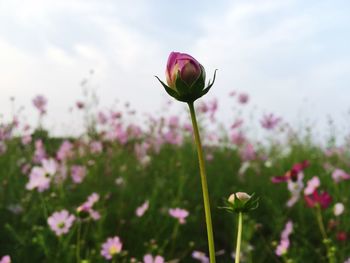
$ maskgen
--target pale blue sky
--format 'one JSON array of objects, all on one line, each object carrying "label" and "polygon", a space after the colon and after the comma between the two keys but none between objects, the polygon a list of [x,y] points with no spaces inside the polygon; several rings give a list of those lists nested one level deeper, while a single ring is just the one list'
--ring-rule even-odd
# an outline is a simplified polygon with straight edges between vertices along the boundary
[{"label": "pale blue sky", "polygon": [[231,89],[250,93],[252,106],[256,106],[260,112],[274,112],[295,124],[300,116],[303,120],[309,118],[319,123],[326,120],[327,115],[332,115],[340,125],[349,119],[350,83],[350,2],[337,0],[321,1],[284,0],[200,1],[183,1],[139,0],[135,1],[79,0],[75,1],[25,0],[0,0],[0,112],[6,115],[10,112],[9,96],[16,96],[17,104],[26,106],[25,114],[31,121],[35,116],[31,106],[31,98],[37,94],[43,94],[49,98],[49,113],[47,123],[49,127],[58,130],[67,119],[67,110],[81,95],[80,81],[92,68],[96,72],[92,85],[96,86],[102,107],[108,107],[117,99],[130,102],[136,108],[144,112],[154,112],[164,102],[166,95],[154,78],[155,74],[163,78],[165,65],[169,52],[174,50],[192,54],[204,65],[210,77],[214,69],[219,68],[217,82],[207,98],[215,96],[219,99],[222,119],[229,118],[227,112],[232,106],[232,100],[226,98]]}]

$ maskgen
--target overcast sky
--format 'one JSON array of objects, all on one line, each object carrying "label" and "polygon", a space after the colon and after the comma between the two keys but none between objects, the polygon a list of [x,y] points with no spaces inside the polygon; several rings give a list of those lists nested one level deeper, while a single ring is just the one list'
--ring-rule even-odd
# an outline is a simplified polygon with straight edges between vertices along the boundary
[{"label": "overcast sky", "polygon": [[251,98],[251,104],[262,112],[273,112],[294,123],[298,118],[311,119],[318,123],[326,120],[329,114],[338,122],[349,121],[350,95],[350,2],[345,0],[314,1],[278,0],[235,1],[225,0],[185,1],[138,0],[132,1],[110,0],[68,0],[53,1],[47,0],[0,0],[0,113],[8,116],[10,112],[10,96],[16,97],[16,105],[25,105],[24,115],[31,121],[36,118],[30,100],[37,94],[44,94],[49,101],[47,126],[58,131],[69,118],[67,109],[83,96],[80,83],[92,68],[95,72],[90,85],[96,88],[102,108],[111,106],[115,100],[128,101],[137,109],[143,112],[152,112],[159,108],[167,96],[155,79],[154,74],[164,79],[164,69],[169,52],[177,51],[193,54],[207,70],[207,76],[211,76],[215,68],[219,69],[216,83],[205,100],[216,96],[219,100],[221,117],[226,118],[233,101],[227,98],[228,93],[233,90],[248,92]]}]

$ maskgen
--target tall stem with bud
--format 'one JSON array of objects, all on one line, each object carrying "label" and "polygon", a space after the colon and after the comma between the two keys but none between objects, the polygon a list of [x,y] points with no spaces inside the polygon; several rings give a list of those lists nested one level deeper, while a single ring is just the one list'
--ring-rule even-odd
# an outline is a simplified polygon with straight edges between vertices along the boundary
[{"label": "tall stem with bud", "polygon": [[196,145],[197,149],[201,181],[202,189],[204,205],[207,231],[209,251],[209,257],[211,263],[216,263],[215,256],[215,252],[213,232],[212,225],[211,212],[210,207],[209,194],[207,182],[205,166],[200,136],[194,108],[193,102],[189,103],[188,102],[193,127],[193,131]]}]

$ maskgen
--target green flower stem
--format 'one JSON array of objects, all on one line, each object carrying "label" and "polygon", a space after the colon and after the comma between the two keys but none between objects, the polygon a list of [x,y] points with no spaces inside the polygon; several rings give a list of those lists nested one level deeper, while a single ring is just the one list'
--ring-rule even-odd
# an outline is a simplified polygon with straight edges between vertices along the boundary
[{"label": "green flower stem", "polygon": [[316,207],[316,216],[320,231],[323,238],[323,239],[327,239],[327,236],[323,222],[321,210],[320,205],[317,204]]},{"label": "green flower stem", "polygon": [[319,204],[316,204],[316,216],[320,231],[323,239],[323,244],[324,242],[327,252],[327,256],[329,263],[335,263],[335,257],[334,248],[332,248],[331,240],[329,239],[326,233],[323,221],[321,208]]},{"label": "green flower stem", "polygon": [[80,247],[81,239],[80,241],[81,235],[81,227],[82,223],[78,221],[77,232],[77,237],[76,252],[76,259],[77,263],[80,263],[81,259],[80,258]]},{"label": "green flower stem", "polygon": [[242,234],[243,214],[244,213],[240,212],[238,214],[238,224],[237,239],[236,246],[235,259],[235,263],[239,263],[240,261],[240,256],[241,240]]},{"label": "green flower stem", "polygon": [[201,181],[203,197],[205,211],[205,215],[207,231],[208,240],[209,252],[210,263],[216,263],[215,254],[214,240],[213,233],[211,216],[210,205],[208,187],[207,183],[205,166],[202,147],[198,127],[194,108],[193,101],[192,103],[188,103],[190,111],[193,129],[198,156],[199,165],[200,171]]}]

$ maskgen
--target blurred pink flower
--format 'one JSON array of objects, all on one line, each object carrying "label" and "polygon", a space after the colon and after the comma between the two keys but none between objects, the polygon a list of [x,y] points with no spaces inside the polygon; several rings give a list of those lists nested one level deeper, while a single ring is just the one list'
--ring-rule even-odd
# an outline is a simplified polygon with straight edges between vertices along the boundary
[{"label": "blurred pink flower", "polygon": [[178,208],[170,208],[169,210],[169,214],[170,216],[175,218],[178,219],[180,224],[184,224],[186,221],[186,217],[188,217],[189,213],[187,210]]},{"label": "blurred pink flower", "polygon": [[143,257],[143,262],[146,263],[163,263],[165,262],[163,257],[159,255],[158,255],[153,258],[154,257],[150,254],[148,254]]},{"label": "blurred pink flower", "polygon": [[303,180],[304,176],[305,175],[301,172],[300,171],[298,175],[296,181],[290,180],[287,181],[287,183],[288,189],[291,194],[291,196],[289,200],[287,202],[287,207],[291,207],[295,205],[296,202],[300,199],[300,195],[304,186]]},{"label": "blurred pink flower", "polygon": [[285,173],[285,175],[281,176],[275,176],[271,178],[271,180],[273,183],[277,183],[286,182],[290,180],[295,181],[297,181],[299,176],[300,176],[304,169],[306,168],[310,165],[308,160],[304,160],[303,162],[294,164],[290,170]]},{"label": "blurred pink flower", "polygon": [[307,183],[307,185],[305,189],[304,190],[304,194],[307,195],[311,195],[320,185],[320,179],[316,176],[312,177]]},{"label": "blurred pink flower", "polygon": [[120,253],[122,249],[122,245],[123,245],[119,237],[118,236],[114,236],[116,237],[108,238],[104,244],[102,244],[101,254],[105,259],[110,260],[114,257],[113,256]]},{"label": "blurred pink flower", "polygon": [[29,181],[26,185],[26,189],[28,190],[32,190],[36,188],[37,188],[38,192],[42,192],[46,190],[50,187],[50,184],[51,180],[49,176],[47,176],[46,171],[41,167],[36,166],[34,167],[33,167],[30,174],[29,175]]},{"label": "blurred pink flower", "polygon": [[73,154],[72,149],[73,151],[73,144],[67,140],[65,140],[61,145],[56,154],[56,158],[61,161],[64,161],[72,156]]},{"label": "blurred pink flower", "polygon": [[271,113],[267,115],[264,115],[262,120],[260,122],[263,128],[267,129],[268,130],[272,130],[280,123],[281,119],[281,118],[275,116]]},{"label": "blurred pink flower", "polygon": [[99,141],[92,141],[90,144],[90,152],[95,154],[100,153],[103,151],[103,146],[101,142]]},{"label": "blurred pink flower", "polygon": [[52,231],[54,231],[57,236],[60,236],[69,232],[69,230],[72,226],[74,221],[75,221],[75,217],[74,215],[70,215],[68,211],[66,210],[61,210],[63,211],[55,212],[49,217],[47,221]]},{"label": "blurred pink flower", "polygon": [[32,100],[33,104],[38,110],[41,115],[45,114],[46,112],[47,99],[43,96],[42,95],[38,95]]},{"label": "blurred pink flower", "polygon": [[243,105],[244,104],[248,103],[249,99],[249,95],[245,93],[240,93],[238,96],[238,102]]},{"label": "blurred pink flower", "polygon": [[21,142],[23,145],[27,145],[31,143],[32,141],[32,136],[30,135],[24,135],[23,137],[22,135]]},{"label": "blurred pink flower", "polygon": [[240,151],[240,156],[243,162],[244,161],[251,161],[255,159],[256,157],[256,153],[254,147],[251,143],[247,143]]},{"label": "blurred pink flower", "polygon": [[151,147],[151,145],[147,142],[145,141],[141,143],[136,143],[134,147],[135,153],[138,160],[140,164],[144,166],[148,164],[151,160],[150,155],[149,157],[148,152]]},{"label": "blurred pink flower", "polygon": [[51,159],[42,159],[41,163],[42,165],[43,170],[44,168],[45,173],[51,176],[54,176],[52,175],[56,174],[58,165],[54,159],[50,158]]},{"label": "blurred pink flower", "polygon": [[284,229],[281,234],[281,238],[280,242],[275,251],[275,252],[277,256],[281,256],[287,253],[288,249],[290,244],[289,237],[293,230],[293,224],[291,220],[289,220],[286,224]]},{"label": "blurred pink flower", "polygon": [[100,197],[99,194],[95,193],[92,193],[87,199],[87,201],[85,202],[77,208],[77,212],[80,213],[80,212],[84,212],[88,213],[91,218],[96,221],[101,217],[99,212],[96,211],[92,208],[95,203],[99,201]]},{"label": "blurred pink flower", "polygon": [[179,122],[180,124],[179,117],[177,116],[171,116],[168,120],[168,124],[170,128],[175,129],[179,127]]},{"label": "blurred pink flower", "polygon": [[332,174],[332,177],[335,183],[338,183],[344,180],[350,180],[350,174],[346,173],[344,170],[340,169],[335,169]]},{"label": "blurred pink flower", "polygon": [[244,135],[241,131],[235,132],[237,131],[235,131],[231,133],[231,142],[235,145],[239,146],[244,144],[246,140],[245,136]]},{"label": "blurred pink flower", "polygon": [[316,205],[320,205],[321,208],[325,209],[329,206],[332,201],[332,197],[326,192],[321,192],[320,195],[316,189],[311,195],[305,195],[304,198],[306,202],[307,205],[312,208],[316,206]]},{"label": "blurred pink flower", "polygon": [[193,251],[192,254],[192,258],[197,260],[201,262],[202,263],[209,263],[209,259],[204,252],[198,251]]},{"label": "blurred pink flower", "polygon": [[0,263],[11,263],[11,259],[9,255],[6,255],[2,257],[0,261]]},{"label": "blurred pink flower", "polygon": [[103,125],[107,123],[108,122],[108,118],[106,114],[102,112],[99,112],[97,116],[97,120],[99,124]]},{"label": "blurred pink flower", "polygon": [[77,165],[73,165],[71,168],[71,176],[74,183],[78,183],[77,184],[82,182],[86,175],[86,168],[85,166]]},{"label": "blurred pink flower", "polygon": [[45,157],[46,159],[46,153],[43,142],[40,139],[35,141],[35,150],[34,154],[33,161],[37,163],[41,163],[41,162]]},{"label": "blurred pink flower", "polygon": [[142,217],[147,210],[148,210],[149,206],[149,202],[147,199],[141,206],[137,208],[135,212],[137,216],[138,217]]}]

